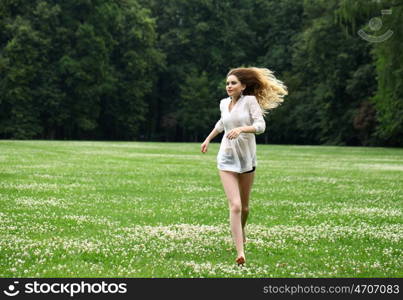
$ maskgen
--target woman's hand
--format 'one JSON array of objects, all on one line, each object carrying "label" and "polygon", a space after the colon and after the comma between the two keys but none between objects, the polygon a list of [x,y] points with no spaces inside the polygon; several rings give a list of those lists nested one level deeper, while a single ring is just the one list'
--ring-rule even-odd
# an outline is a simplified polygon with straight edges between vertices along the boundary
[{"label": "woman's hand", "polygon": [[238,127],[233,129],[227,134],[227,138],[230,139],[234,139],[238,137],[241,132],[242,134],[242,127]]},{"label": "woman's hand", "polygon": [[201,148],[201,152],[205,153],[206,151],[207,153],[208,148],[209,142],[210,141],[206,140],[202,143]]}]

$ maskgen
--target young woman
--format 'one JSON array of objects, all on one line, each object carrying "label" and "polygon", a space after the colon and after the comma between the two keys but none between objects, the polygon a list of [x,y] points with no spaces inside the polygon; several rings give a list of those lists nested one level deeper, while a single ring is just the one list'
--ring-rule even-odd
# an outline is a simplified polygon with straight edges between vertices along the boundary
[{"label": "young woman", "polygon": [[249,198],[257,165],[256,154],[256,141],[255,136],[264,132],[266,127],[264,117],[268,110],[275,108],[283,101],[283,97],[288,94],[286,86],[274,76],[270,69],[250,67],[252,68],[240,68],[232,69],[227,75],[226,90],[229,97],[221,100],[220,105],[221,116],[214,128],[201,146],[201,152],[207,152],[210,141],[221,132],[225,130],[217,157],[217,167],[229,205],[230,215],[230,224],[232,236],[237,252],[236,263],[242,266],[245,262],[244,242],[246,242],[245,227],[249,211]]}]

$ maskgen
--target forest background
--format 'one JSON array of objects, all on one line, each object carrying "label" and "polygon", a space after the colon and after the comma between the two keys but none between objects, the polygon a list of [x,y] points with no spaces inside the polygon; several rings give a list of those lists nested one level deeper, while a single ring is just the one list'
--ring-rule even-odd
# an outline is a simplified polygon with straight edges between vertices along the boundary
[{"label": "forest background", "polygon": [[269,68],[287,85],[289,93],[282,105],[267,115],[267,132],[257,137],[258,142],[269,144],[307,144],[402,147],[403,143],[403,29],[403,1],[285,0],[74,0],[67,1],[48,0],[1,0],[0,5],[0,139],[171,141],[176,142],[202,142],[220,117],[219,102],[225,96],[225,76],[232,67],[253,66]]}]

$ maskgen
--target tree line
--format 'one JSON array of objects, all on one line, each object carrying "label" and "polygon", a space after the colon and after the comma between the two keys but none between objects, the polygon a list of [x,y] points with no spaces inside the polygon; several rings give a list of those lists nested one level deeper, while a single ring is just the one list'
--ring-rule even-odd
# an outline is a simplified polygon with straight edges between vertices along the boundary
[{"label": "tree line", "polygon": [[[118,140],[200,142],[207,136],[220,116],[219,100],[225,97],[225,76],[231,68],[242,66],[266,67],[274,71],[276,76],[287,85],[289,93],[282,105],[266,116],[267,131],[256,137],[260,143],[386,146],[403,146],[403,45],[401,20],[403,15],[403,0],[386,1],[342,0],[71,0],[1,0],[0,5],[0,139],[41,139]],[[383,42],[367,41],[356,33],[360,29],[375,38],[392,29],[393,34]],[[383,16],[383,10],[390,10],[389,14]]]}]

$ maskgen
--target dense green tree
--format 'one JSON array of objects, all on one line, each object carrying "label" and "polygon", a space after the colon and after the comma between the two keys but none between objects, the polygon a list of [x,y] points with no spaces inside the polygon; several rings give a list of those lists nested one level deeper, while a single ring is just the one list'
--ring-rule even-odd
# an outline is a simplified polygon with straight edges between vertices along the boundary
[{"label": "dense green tree", "polygon": [[211,88],[209,78],[206,71],[199,73],[195,70],[189,72],[189,76],[185,80],[185,81],[180,87],[180,95],[181,101],[177,112],[178,114],[178,119],[183,129],[184,136],[189,136],[192,140],[197,142],[204,138],[204,137],[199,134],[213,129],[210,127],[216,123],[220,117],[216,107],[217,101],[211,97]]},{"label": "dense green tree", "polygon": [[[402,0],[365,1],[361,0],[201,0],[32,0],[1,0],[0,5],[0,138],[99,139],[186,141],[200,142],[210,131],[219,117],[219,100],[227,96],[225,90],[225,75],[231,68],[242,66],[266,67],[274,71],[276,76],[287,85],[289,93],[282,105],[266,115],[267,131],[257,137],[258,141],[268,143],[402,146],[403,141],[402,42]],[[393,35],[382,42],[367,41],[360,35],[364,31],[375,37],[393,29]],[[383,9],[391,9],[391,14],[383,15]]]},{"label": "dense green tree", "polygon": [[0,87],[3,92],[0,97],[1,116],[0,123],[0,132],[4,137],[21,138],[119,138],[126,139],[136,137],[148,108],[146,97],[155,81],[155,68],[163,62],[163,55],[154,48],[156,37],[153,20],[149,16],[149,12],[138,5],[135,0],[60,1],[40,0],[22,3],[16,0],[1,1],[0,8],[1,27],[4,31],[0,56]]},{"label": "dense green tree", "polygon": [[[351,1],[342,0],[337,13],[341,24],[345,24],[346,31],[351,36],[358,36],[358,30],[361,29],[362,42],[367,42],[372,48],[372,54],[375,62],[377,78],[377,88],[373,97],[369,98],[369,103],[375,105],[377,125],[375,131],[374,143],[381,145],[403,146],[403,51],[403,30],[402,26],[403,12],[403,0],[385,0],[373,1],[355,0],[353,6]],[[367,40],[363,33],[372,38]],[[390,37],[389,33],[393,33]]]},{"label": "dense green tree", "polygon": [[[362,95],[356,95],[350,82],[359,79],[365,80],[369,75],[358,77],[357,70],[370,72],[370,70],[360,67],[371,62],[368,45],[353,37],[346,37],[338,24],[334,21],[334,12],[337,7],[338,1],[304,1],[304,30],[297,35],[293,46],[292,71],[287,80],[290,90],[290,95],[284,109],[284,113],[279,116],[285,117],[286,123],[279,119],[272,123],[277,126],[276,131],[283,129],[287,130],[286,139],[292,143],[325,144],[352,145],[360,144],[358,131],[354,126],[355,115],[362,99]],[[371,81],[362,84],[366,92],[371,92]]]}]

